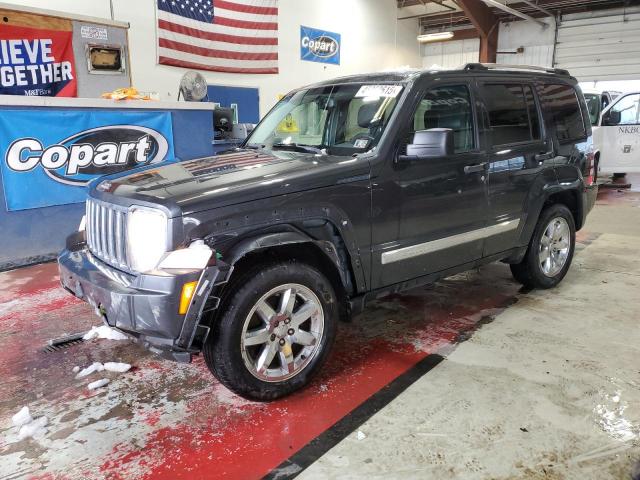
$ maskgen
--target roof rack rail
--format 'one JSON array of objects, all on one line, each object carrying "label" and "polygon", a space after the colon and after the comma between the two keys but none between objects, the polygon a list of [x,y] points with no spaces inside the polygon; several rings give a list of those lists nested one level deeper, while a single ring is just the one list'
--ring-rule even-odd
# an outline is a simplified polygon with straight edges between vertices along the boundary
[{"label": "roof rack rail", "polygon": [[565,69],[525,65],[506,64],[488,63],[467,63],[463,69],[466,70],[514,70],[533,71],[550,73],[562,76],[570,76],[570,73]]}]

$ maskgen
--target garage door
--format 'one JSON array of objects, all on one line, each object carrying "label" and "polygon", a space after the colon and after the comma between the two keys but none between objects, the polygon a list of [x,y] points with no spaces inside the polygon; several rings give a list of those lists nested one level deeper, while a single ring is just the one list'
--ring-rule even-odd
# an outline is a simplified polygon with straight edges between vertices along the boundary
[{"label": "garage door", "polygon": [[568,17],[562,21],[558,29],[555,63],[555,67],[567,69],[581,81],[604,80],[619,80],[640,79],[640,9],[628,9],[624,14],[621,10],[612,11],[613,14],[605,14],[598,12],[582,18]]}]

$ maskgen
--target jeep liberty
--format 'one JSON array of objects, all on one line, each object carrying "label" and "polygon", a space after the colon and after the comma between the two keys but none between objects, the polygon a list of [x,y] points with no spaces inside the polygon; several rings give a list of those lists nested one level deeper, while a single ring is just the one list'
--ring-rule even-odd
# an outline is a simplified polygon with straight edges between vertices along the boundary
[{"label": "jeep liberty", "polygon": [[386,72],[334,79],[293,91],[280,100],[256,127],[240,148],[211,157],[137,169],[93,181],[86,204],[85,228],[70,236],[58,260],[62,287],[93,306],[106,324],[131,336],[152,351],[172,360],[188,361],[201,351],[210,370],[226,387],[247,398],[269,401],[303,387],[325,362],[335,338],[338,321],[362,310],[371,299],[421,285],[494,261],[508,263],[516,280],[532,288],[554,288],[568,272],[574,252],[575,238],[595,200],[591,128],[586,103],[575,79],[563,70],[470,63],[460,70]]}]

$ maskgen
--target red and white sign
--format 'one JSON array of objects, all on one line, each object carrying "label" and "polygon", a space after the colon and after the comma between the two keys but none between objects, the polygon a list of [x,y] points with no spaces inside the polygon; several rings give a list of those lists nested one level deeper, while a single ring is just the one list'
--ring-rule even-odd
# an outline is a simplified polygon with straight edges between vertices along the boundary
[{"label": "red and white sign", "polygon": [[0,94],[6,95],[77,97],[77,83],[72,44],[72,31],[66,31],[39,29],[3,25],[0,29]]}]

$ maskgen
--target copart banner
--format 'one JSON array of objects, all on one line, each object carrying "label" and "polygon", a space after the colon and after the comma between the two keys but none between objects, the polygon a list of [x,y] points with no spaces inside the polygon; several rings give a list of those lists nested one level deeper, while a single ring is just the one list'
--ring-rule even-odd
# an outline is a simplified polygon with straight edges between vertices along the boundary
[{"label": "copart banner", "polygon": [[150,112],[82,111],[58,109],[42,110],[3,110],[0,116],[0,151],[2,155],[1,169],[6,204],[9,211],[81,202],[85,200],[87,184],[98,176],[117,173],[140,166],[175,161],[171,117],[170,112]]}]

